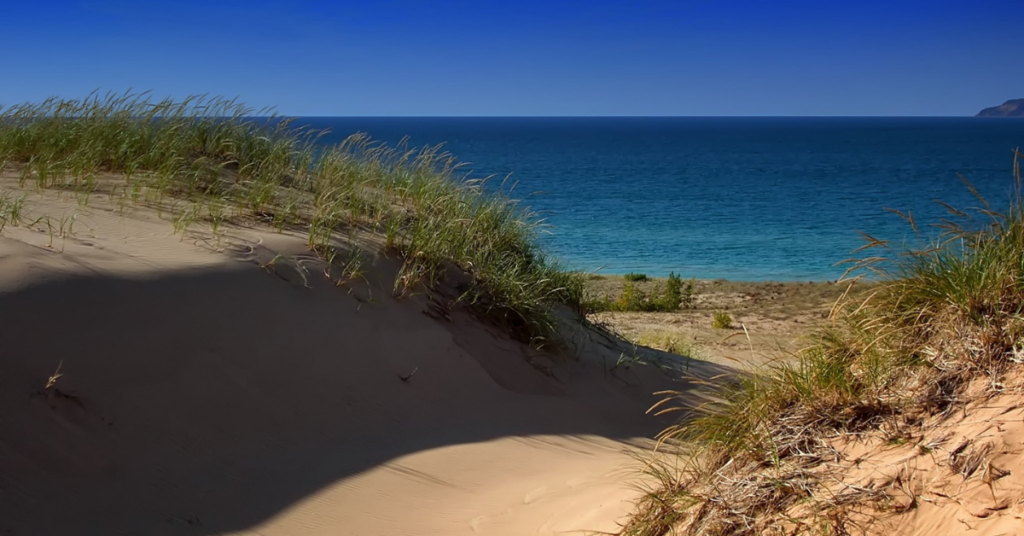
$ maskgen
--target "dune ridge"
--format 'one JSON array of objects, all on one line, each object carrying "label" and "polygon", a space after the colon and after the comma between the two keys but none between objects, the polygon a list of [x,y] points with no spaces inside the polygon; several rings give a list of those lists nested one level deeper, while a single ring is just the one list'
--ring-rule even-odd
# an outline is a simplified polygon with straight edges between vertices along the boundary
[{"label": "dune ridge", "polygon": [[[22,534],[554,534],[584,530],[613,531],[631,506],[634,457],[665,422],[643,415],[658,388],[681,386],[657,366],[615,366],[621,353],[613,342],[579,328],[566,355],[540,353],[459,311],[439,316],[425,293],[397,300],[390,295],[399,261],[377,254],[363,279],[343,288],[323,278],[301,235],[235,227],[218,238],[195,228],[180,236],[150,208],[119,209],[95,193],[87,208],[48,192],[27,195],[26,208],[32,217],[74,218],[74,226],[54,238],[43,223],[7,227],[0,236],[0,485],[0,533]],[[694,364],[690,372],[719,373],[719,366]],[[10,176],[4,189],[20,194]]]}]

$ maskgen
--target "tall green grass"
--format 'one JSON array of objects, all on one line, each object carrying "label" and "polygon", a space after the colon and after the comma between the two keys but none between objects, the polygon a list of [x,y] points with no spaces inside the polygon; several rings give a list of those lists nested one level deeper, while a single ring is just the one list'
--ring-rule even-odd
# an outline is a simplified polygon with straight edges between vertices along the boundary
[{"label": "tall green grass", "polygon": [[868,272],[882,282],[867,298],[839,302],[833,312],[833,325],[810,334],[807,347],[788,361],[775,363],[754,374],[708,386],[709,402],[693,410],[673,403],[677,394],[668,392],[658,411],[682,411],[685,418],[662,433],[662,441],[685,443],[695,449],[696,455],[680,468],[669,471],[663,463],[650,466],[648,473],[662,483],[643,497],[638,514],[622,533],[629,535],[695,534],[728,535],[771,533],[845,533],[853,526],[848,512],[867,504],[887,501],[884,489],[849,489],[839,494],[822,489],[842,476],[831,474],[827,462],[839,460],[831,441],[840,436],[871,434],[899,444],[922,435],[919,428],[928,416],[943,414],[972,400],[1001,391],[1006,370],[1024,362],[1024,198],[1021,194],[1020,152],[1014,152],[1015,192],[1004,209],[996,209],[969,185],[980,206],[966,212],[949,207],[950,218],[939,224],[940,234],[929,237],[909,215],[902,215],[927,246],[902,251],[869,237],[870,256],[853,261],[850,284]]},{"label": "tall green grass", "polygon": [[468,177],[457,160],[439,147],[411,148],[404,143],[392,148],[357,134],[334,146],[324,147],[316,143],[323,133],[294,126],[294,120],[274,115],[271,110],[254,110],[233,100],[198,95],[179,101],[154,99],[148,94],[93,94],[83,99],[54,99],[0,108],[0,161],[15,166],[22,184],[67,190],[86,196],[104,186],[124,202],[177,203],[175,222],[183,230],[198,220],[218,225],[229,218],[247,218],[283,229],[288,226],[305,230],[311,248],[333,259],[336,237],[359,228],[384,235],[387,248],[403,260],[394,290],[400,295],[422,288],[436,289],[451,278],[464,279],[456,299],[477,313],[504,326],[519,339],[543,346],[557,331],[556,307],[566,305],[578,310],[583,292],[582,276],[563,270],[536,246],[543,221],[520,203]]}]

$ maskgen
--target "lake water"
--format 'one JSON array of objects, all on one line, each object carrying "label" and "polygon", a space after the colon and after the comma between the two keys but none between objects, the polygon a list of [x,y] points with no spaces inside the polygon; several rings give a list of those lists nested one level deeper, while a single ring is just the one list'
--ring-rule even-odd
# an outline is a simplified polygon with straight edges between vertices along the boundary
[{"label": "lake water", "polygon": [[845,268],[834,266],[862,244],[858,231],[899,242],[913,237],[906,223],[883,208],[910,210],[922,227],[947,215],[934,198],[963,208],[979,205],[956,175],[961,174],[998,205],[1004,205],[1013,189],[1013,148],[1024,147],[1024,120],[987,118],[303,118],[300,123],[333,131],[324,141],[330,143],[358,131],[392,144],[408,135],[412,145],[443,143],[478,175],[510,176],[517,184],[514,194],[547,217],[552,229],[543,239],[545,248],[570,267],[617,275],[631,270],[664,277],[672,270],[687,277],[787,281],[836,279]]}]

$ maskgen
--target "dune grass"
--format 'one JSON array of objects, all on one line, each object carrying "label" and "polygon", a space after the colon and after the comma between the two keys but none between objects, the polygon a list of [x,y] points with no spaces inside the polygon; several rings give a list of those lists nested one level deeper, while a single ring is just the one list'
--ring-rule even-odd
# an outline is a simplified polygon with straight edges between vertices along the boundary
[{"label": "dune grass", "polygon": [[[980,208],[970,211],[950,209],[951,219],[939,224],[942,233],[926,247],[899,252],[872,238],[864,249],[879,253],[854,261],[850,275],[873,273],[882,282],[865,298],[837,302],[831,326],[812,333],[807,347],[791,361],[774,364],[756,374],[709,387],[710,402],[695,409],[673,404],[676,394],[669,392],[657,411],[684,411],[684,419],[662,432],[661,441],[685,444],[695,453],[679,466],[655,460],[646,469],[658,484],[646,490],[637,514],[622,532],[632,536],[659,536],[665,534],[735,535],[744,534],[847,534],[872,516],[850,515],[869,506],[878,515],[900,511],[883,487],[826,489],[842,475],[830,474],[839,458],[832,442],[844,436],[868,434],[898,445],[923,436],[919,426],[930,416],[946,414],[970,401],[1002,391],[1005,372],[1024,361],[1024,199],[1021,195],[1020,153],[1014,152],[1016,192],[1006,209],[997,210],[975,192]],[[920,232],[910,215],[904,216],[915,232]]]},{"label": "dune grass", "polygon": [[24,204],[25,196],[14,197],[5,192],[0,194],[0,232],[9,224],[16,226],[20,224],[24,215]]},{"label": "dune grass", "polygon": [[[402,296],[418,289],[437,289],[457,273],[462,283],[454,300],[502,326],[519,339],[539,346],[550,342],[557,330],[556,308],[564,304],[578,310],[582,297],[584,277],[564,270],[537,248],[536,239],[544,223],[535,213],[496,189],[485,188],[485,181],[471,179],[456,159],[439,147],[410,148],[405,144],[390,148],[358,134],[328,148],[317,143],[322,133],[294,126],[295,121],[224,98],[192,97],[179,101],[154,99],[147,94],[90,94],[84,99],[54,99],[0,108],[0,164],[16,168],[21,184],[73,193],[84,203],[102,186],[122,206],[144,202],[171,209],[176,232],[183,232],[198,222],[207,222],[215,233],[226,220],[245,218],[276,227],[300,229],[307,233],[309,246],[325,258],[336,258],[336,238],[357,228],[385,236],[387,249],[401,258],[402,266],[395,283],[395,293]],[[350,278],[359,273],[357,258],[347,258],[338,272]]]}]

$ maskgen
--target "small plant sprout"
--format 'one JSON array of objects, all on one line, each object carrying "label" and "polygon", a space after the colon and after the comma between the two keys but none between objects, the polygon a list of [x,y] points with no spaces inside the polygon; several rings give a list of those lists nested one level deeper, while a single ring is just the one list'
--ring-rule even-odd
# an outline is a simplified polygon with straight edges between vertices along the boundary
[{"label": "small plant sprout", "polygon": [[286,256],[282,254],[277,254],[269,261],[265,263],[260,265],[260,268],[267,270],[271,270],[275,265],[282,261],[288,260]]},{"label": "small plant sprout", "polygon": [[0,231],[2,231],[6,225],[18,226],[21,222],[23,218],[25,195],[12,199],[9,194],[4,193],[0,195]]},{"label": "small plant sprout", "polygon": [[611,367],[610,371],[613,372],[621,368],[627,370],[634,365],[640,363],[644,363],[643,359],[640,355],[637,344],[632,344],[630,355],[628,355],[624,352],[621,352],[615,364]]},{"label": "small plant sprout", "polygon": [[220,231],[220,227],[225,218],[225,207],[223,203],[219,201],[213,201],[207,206],[207,210],[209,219],[211,232],[216,236]]},{"label": "small plant sprout", "polygon": [[56,385],[58,379],[63,376],[61,370],[63,362],[61,359],[54,373],[49,376],[44,387],[44,391],[50,389]]},{"label": "small plant sprout", "polygon": [[183,240],[186,232],[201,214],[203,206],[203,203],[190,203],[178,216],[174,221],[174,233],[182,235],[182,240]]},{"label": "small plant sprout", "polygon": [[83,178],[75,188],[75,196],[79,205],[83,207],[87,207],[90,201],[92,194],[97,188],[97,180],[94,173],[85,173]]},{"label": "small plant sprout", "polygon": [[129,197],[133,204],[138,204],[143,195],[144,189],[144,185],[139,181],[132,181],[128,186],[129,188],[128,193]]},{"label": "small plant sprout", "polygon": [[341,278],[336,282],[340,286],[347,283],[357,278],[361,278],[365,280],[364,257],[362,251],[357,247],[353,246],[349,250],[341,266]]},{"label": "small plant sprout", "polygon": [[63,252],[67,237],[74,235],[74,225],[77,219],[77,214],[72,214],[69,216],[65,214],[59,219],[55,221],[53,217],[45,216],[39,219],[46,222],[49,241],[46,247],[53,250],[54,239],[57,238],[61,239],[62,245],[60,252]]}]

